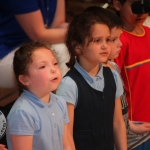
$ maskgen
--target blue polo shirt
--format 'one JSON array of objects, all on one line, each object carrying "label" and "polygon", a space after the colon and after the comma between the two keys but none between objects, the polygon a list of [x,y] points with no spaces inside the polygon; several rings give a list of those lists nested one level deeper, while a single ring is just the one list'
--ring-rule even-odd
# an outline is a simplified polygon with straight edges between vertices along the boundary
[{"label": "blue polo shirt", "polygon": [[21,44],[25,42],[30,41],[29,37],[26,34],[22,29],[19,24],[16,20],[14,16],[15,15],[23,14],[32,12],[36,11],[40,9],[42,13],[43,18],[45,25],[47,22],[49,28],[53,20],[56,8],[56,6],[57,0],[0,0],[0,59],[1,59],[14,49],[21,45]]},{"label": "blue polo shirt", "polygon": [[11,135],[29,135],[33,136],[33,145],[32,150],[63,150],[63,146],[62,141],[64,129],[64,125],[68,123],[69,119],[67,110],[66,103],[63,99],[58,96],[53,94],[54,93],[50,93],[50,102],[46,103],[41,100],[37,97],[28,91],[24,90],[24,91],[14,104],[7,118],[8,127],[6,132],[8,148],[10,150],[12,150],[12,146]]},{"label": "blue polo shirt", "polygon": [[[56,92],[56,94],[62,97],[66,100],[66,102],[73,104],[76,108],[78,97],[78,90],[77,86],[75,82],[72,78],[66,76],[66,77],[63,78]],[[83,77],[91,87],[99,91],[103,91],[105,85],[104,85],[103,68],[102,64],[100,64],[100,69],[96,76],[92,76],[85,71],[79,64],[76,60],[76,62],[74,66],[76,69]],[[123,87],[122,82],[120,78],[118,73],[114,70],[111,70],[113,74],[116,84],[116,98],[120,97],[123,93]]]}]

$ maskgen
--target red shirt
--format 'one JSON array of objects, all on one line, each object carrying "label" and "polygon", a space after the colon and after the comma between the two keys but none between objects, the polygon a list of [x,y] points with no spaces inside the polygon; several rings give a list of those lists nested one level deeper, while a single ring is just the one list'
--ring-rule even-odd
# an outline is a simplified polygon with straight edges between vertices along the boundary
[{"label": "red shirt", "polygon": [[140,35],[136,35],[123,30],[123,32],[121,35],[120,39],[123,45],[122,46],[121,51],[118,58],[115,61],[118,65],[120,68],[122,77],[124,81],[126,93],[126,95],[129,107],[129,119],[135,121],[139,121],[150,122],[150,28],[143,26],[144,34]]}]

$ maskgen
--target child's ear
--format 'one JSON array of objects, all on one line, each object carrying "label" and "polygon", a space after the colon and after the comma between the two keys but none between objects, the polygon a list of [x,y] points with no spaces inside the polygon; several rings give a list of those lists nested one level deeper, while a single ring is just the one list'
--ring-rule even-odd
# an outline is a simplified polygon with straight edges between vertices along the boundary
[{"label": "child's ear", "polygon": [[121,4],[119,0],[113,0],[113,2],[114,6],[117,11],[120,11],[121,7]]},{"label": "child's ear", "polygon": [[29,84],[27,77],[28,76],[23,75],[19,75],[18,80],[19,78],[19,80],[23,85],[28,86]]},{"label": "child's ear", "polygon": [[82,47],[79,45],[75,47],[75,50],[78,55],[81,55],[82,53]]}]

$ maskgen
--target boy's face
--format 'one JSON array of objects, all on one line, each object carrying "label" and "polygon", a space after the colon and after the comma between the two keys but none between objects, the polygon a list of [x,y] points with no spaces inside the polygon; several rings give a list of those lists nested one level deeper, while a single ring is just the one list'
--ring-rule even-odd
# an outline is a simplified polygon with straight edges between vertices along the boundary
[{"label": "boy's face", "polygon": [[61,73],[57,63],[57,61],[53,54],[50,50],[43,48],[41,48],[34,51],[31,57],[32,57],[32,61],[28,66],[28,75],[25,76],[26,81],[27,81],[26,85],[28,90],[32,92],[33,94],[41,96],[41,95],[48,94],[52,91],[56,90],[60,82],[61,78]]},{"label": "boy's face", "polygon": [[120,40],[120,36],[122,31],[120,28],[116,28],[116,27],[112,29],[111,30],[111,42],[110,43],[111,47],[111,51],[109,57],[109,59],[114,59],[118,57],[121,49],[122,44]]},{"label": "boy's face", "polygon": [[[82,55],[79,56],[79,61],[80,63],[80,59],[83,63],[88,64],[86,63],[96,65],[101,62],[107,62],[110,52],[110,31],[107,25],[103,24],[97,24],[99,23],[95,24],[92,28],[92,36],[93,40],[88,44],[84,45],[82,51]],[[86,43],[88,43],[87,40]]]},{"label": "boy's face", "polygon": [[122,6],[121,3],[117,0],[115,0],[113,1],[115,9],[118,11],[119,11],[120,16],[124,23],[125,27],[125,28],[129,28],[129,30],[137,26],[141,26],[147,17],[148,15],[148,13],[144,14],[133,14],[131,7],[132,3],[136,2],[134,1],[136,0],[126,0],[124,4]]}]

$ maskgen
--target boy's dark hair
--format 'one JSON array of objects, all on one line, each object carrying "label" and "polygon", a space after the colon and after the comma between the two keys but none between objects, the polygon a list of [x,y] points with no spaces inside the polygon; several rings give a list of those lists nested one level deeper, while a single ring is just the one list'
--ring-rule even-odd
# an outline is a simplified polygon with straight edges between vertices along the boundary
[{"label": "boy's dark hair", "polygon": [[106,18],[107,16],[110,22],[110,29],[115,28],[113,27],[119,28],[123,28],[123,24],[121,19],[116,14],[111,11],[107,9],[101,8],[103,7],[101,7],[93,6],[89,7],[83,11],[93,13],[94,15],[98,15],[101,14],[106,16]]},{"label": "boy's dark hair", "polygon": [[121,4],[122,5],[127,1],[125,0],[118,0]]},{"label": "boy's dark hair", "polygon": [[[93,6],[88,8],[81,13],[74,17],[69,26],[68,33],[67,31],[66,45],[69,51],[70,55],[70,59],[68,63],[65,64],[70,68],[71,68],[74,66],[75,62],[75,57],[79,55],[75,52],[75,47],[79,45],[82,46],[86,45],[84,44],[89,44],[93,39],[91,35],[92,33],[92,27],[97,23],[103,24],[107,25],[109,29],[113,28],[114,27],[122,28],[122,24],[120,18],[116,15],[111,12],[106,12],[109,10],[106,10],[100,7]],[[88,43],[85,43],[85,39],[88,38]],[[113,18],[114,20],[114,21],[111,19],[109,18]]]},{"label": "boy's dark hair", "polygon": [[50,45],[49,47],[46,43],[40,42],[30,42],[28,43],[24,43],[15,53],[13,61],[13,68],[16,79],[17,80],[20,92],[21,93],[23,89],[26,89],[26,87],[20,82],[18,78],[19,78],[19,75],[28,75],[28,66],[32,61],[32,57],[31,57],[33,52],[38,49],[43,48],[50,50]]}]

